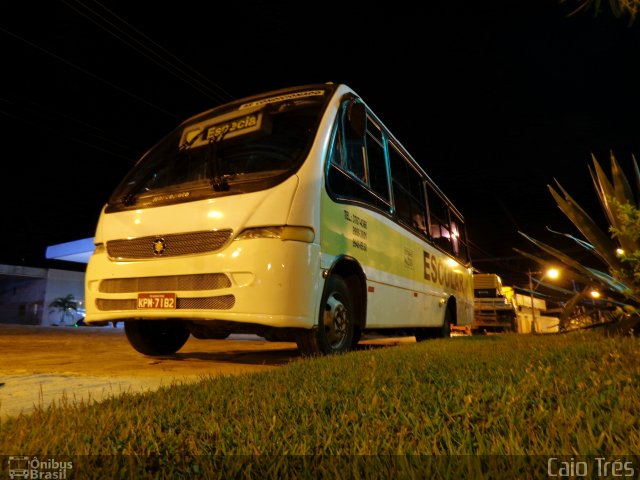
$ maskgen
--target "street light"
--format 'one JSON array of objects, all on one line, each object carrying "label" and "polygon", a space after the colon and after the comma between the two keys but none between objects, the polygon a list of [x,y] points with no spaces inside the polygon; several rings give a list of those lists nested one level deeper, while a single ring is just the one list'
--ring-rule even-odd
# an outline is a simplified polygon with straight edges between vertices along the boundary
[{"label": "street light", "polygon": [[557,279],[559,276],[559,270],[555,268],[550,268],[545,271],[539,271],[531,272],[531,270],[528,271],[529,281],[529,286],[531,305],[531,309],[532,323],[531,325],[532,333],[535,333],[536,327],[536,321],[534,303],[534,297],[533,293],[540,283],[538,283],[534,289],[532,279],[532,274],[536,274],[543,273],[542,279],[543,278],[547,277],[551,279]]}]

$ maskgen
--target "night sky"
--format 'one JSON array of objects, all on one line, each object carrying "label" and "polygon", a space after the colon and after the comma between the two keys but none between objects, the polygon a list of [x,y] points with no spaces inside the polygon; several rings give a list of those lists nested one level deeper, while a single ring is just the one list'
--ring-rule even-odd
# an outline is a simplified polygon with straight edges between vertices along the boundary
[{"label": "night sky", "polygon": [[556,179],[599,220],[601,216],[587,168],[592,152],[608,169],[611,150],[629,173],[631,154],[640,157],[640,24],[614,18],[605,4],[599,17],[588,11],[570,17],[570,1],[436,2],[420,11],[369,8],[366,12],[330,3],[310,4],[313,14],[265,2],[235,2],[235,7],[207,7],[205,2],[104,2],[53,1],[36,4],[6,1],[0,9],[0,45],[2,49],[2,89],[0,99],[2,153],[0,263],[44,267],[45,246],[93,236],[100,209],[119,181],[146,150],[184,119],[229,100],[277,88],[328,81],[347,84],[356,90],[466,217],[476,268],[513,277],[522,265],[512,247],[535,251],[517,232],[522,231],[560,247],[565,244],[545,229],[578,233],[556,207],[546,187]]}]

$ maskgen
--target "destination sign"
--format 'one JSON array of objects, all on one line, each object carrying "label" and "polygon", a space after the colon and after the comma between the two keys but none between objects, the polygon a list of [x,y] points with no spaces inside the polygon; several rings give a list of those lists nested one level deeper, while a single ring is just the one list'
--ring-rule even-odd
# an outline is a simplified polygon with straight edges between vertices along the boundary
[{"label": "destination sign", "polygon": [[222,141],[249,134],[260,131],[269,132],[270,122],[263,112],[254,112],[211,125],[200,126],[184,132],[182,141],[193,148],[207,144],[211,141]]}]

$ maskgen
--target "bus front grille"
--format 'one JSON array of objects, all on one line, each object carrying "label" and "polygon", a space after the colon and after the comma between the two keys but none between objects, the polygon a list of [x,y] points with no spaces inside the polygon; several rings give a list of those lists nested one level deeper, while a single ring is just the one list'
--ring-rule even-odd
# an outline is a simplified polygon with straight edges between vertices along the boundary
[{"label": "bus front grille", "polygon": [[209,274],[197,274],[149,277],[108,279],[100,281],[99,292],[104,293],[130,293],[135,292],[186,291],[213,290],[231,287],[231,282],[228,276],[222,273],[211,273]]},{"label": "bus front grille", "polygon": [[[222,296],[186,298],[177,298],[177,305],[176,309],[195,310],[227,310],[232,308],[235,304],[235,295],[224,295]],[[101,311],[132,310],[137,310],[137,299],[104,299],[100,298],[95,300],[97,308]]]},{"label": "bus front grille", "polygon": [[186,233],[148,236],[130,239],[113,240],[106,242],[107,253],[112,260],[126,260],[160,258],[203,253],[216,251],[223,247],[231,237],[232,231],[227,229],[225,230],[192,232]]}]

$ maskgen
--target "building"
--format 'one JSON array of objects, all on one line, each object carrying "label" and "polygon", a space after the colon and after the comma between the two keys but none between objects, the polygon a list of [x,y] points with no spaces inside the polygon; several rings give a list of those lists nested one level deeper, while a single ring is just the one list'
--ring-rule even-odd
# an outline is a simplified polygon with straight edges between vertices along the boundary
[{"label": "building", "polygon": [[547,310],[547,303],[544,299],[534,298],[530,295],[514,294],[512,301],[516,307],[517,314],[518,332],[523,333],[557,333],[559,330],[559,318],[546,315]]},{"label": "building", "polygon": [[[77,271],[54,268],[41,268],[0,264],[0,323],[35,325],[52,325],[60,323],[61,313],[48,307],[53,300],[71,294],[78,303],[78,310],[73,320],[76,321],[84,316],[84,271]],[[75,241],[48,247],[45,254],[46,258],[52,260],[59,260],[87,264],[93,249],[93,237],[81,240]]]}]

